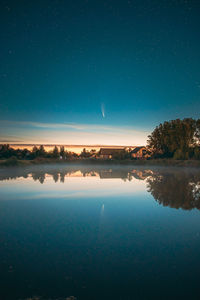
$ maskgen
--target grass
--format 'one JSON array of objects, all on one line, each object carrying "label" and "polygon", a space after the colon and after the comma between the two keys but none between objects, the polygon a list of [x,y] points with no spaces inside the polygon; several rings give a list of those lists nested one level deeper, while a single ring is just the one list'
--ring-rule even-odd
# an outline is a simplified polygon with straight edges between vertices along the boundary
[{"label": "grass", "polygon": [[63,160],[48,158],[39,158],[32,160],[19,160],[15,157],[11,157],[11,158],[4,160],[0,160],[0,166],[8,167],[17,166],[24,166],[42,164],[50,164],[54,163],[63,164],[72,164],[70,163],[77,164],[90,164],[103,165],[107,164],[112,165],[123,165],[144,166],[164,166],[175,167],[200,167],[200,160],[183,160],[163,159],[141,160],[113,160],[91,159],[81,159],[67,160]]}]

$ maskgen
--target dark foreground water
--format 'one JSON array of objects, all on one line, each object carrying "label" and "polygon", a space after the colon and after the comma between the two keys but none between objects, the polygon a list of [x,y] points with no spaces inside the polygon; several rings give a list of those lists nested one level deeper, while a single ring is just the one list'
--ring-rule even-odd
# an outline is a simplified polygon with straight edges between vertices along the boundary
[{"label": "dark foreground water", "polygon": [[4,300],[27,299],[71,299],[200,299],[200,170],[170,169],[135,169],[131,167],[110,167],[46,166],[42,167],[26,168],[0,169],[0,299]]}]

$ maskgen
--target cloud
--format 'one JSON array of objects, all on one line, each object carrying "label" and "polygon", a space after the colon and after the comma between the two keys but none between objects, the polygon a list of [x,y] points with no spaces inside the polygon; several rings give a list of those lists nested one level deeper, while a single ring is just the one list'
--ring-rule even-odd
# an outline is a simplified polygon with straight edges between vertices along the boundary
[{"label": "cloud", "polygon": [[0,139],[0,143],[22,143],[24,142],[23,139],[20,138],[15,136],[1,136]]},{"label": "cloud", "polygon": [[[112,131],[121,132],[125,130],[127,132],[141,132],[141,130],[137,130],[128,126],[108,126],[97,124],[91,124],[71,123],[49,123],[22,121],[10,121],[6,120],[4,121],[0,121],[0,125],[3,126],[7,126],[11,127],[16,126],[23,127],[42,128],[57,130],[61,130],[62,129],[67,130],[71,129],[79,131],[88,131],[86,130],[93,131]],[[147,133],[147,131],[142,130],[142,132]]]},{"label": "cloud", "polygon": [[47,123],[27,121],[14,121],[4,120],[6,121],[0,121],[1,130],[3,128],[5,132],[4,136],[6,140],[10,142],[16,140],[16,142],[37,143],[81,144],[94,144],[117,145],[137,145],[146,144],[147,137],[149,133],[148,131],[140,130],[132,128],[129,126],[109,126],[98,124],[65,123]]}]

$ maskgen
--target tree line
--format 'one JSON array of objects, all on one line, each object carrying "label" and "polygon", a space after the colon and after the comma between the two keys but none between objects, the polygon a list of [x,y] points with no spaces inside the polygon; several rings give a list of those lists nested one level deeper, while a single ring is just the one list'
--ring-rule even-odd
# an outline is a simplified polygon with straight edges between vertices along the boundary
[{"label": "tree line", "polygon": [[[0,145],[0,159],[8,159],[10,158],[22,160],[30,160],[47,158],[50,159],[58,159],[67,160],[80,158],[83,159],[95,158],[94,159],[99,157],[99,152],[94,149],[92,149],[89,151],[84,148],[80,154],[78,154],[74,152],[66,151],[64,147],[65,146],[55,146],[52,151],[46,151],[44,146],[42,145],[33,147],[32,150],[24,149],[16,149],[12,148],[9,144],[4,144]],[[123,149],[121,151],[113,153],[113,159],[118,160],[131,159],[131,152],[127,150]]]},{"label": "tree line", "polygon": [[[159,124],[148,137],[147,144],[147,150],[150,151],[151,155],[150,159],[165,158],[185,160],[190,159],[200,159],[200,119],[196,120],[190,118],[186,118],[182,120],[178,119],[169,121]],[[8,144],[4,144],[0,146],[0,159],[8,159],[12,157],[18,159],[24,159],[31,160],[39,158],[67,159],[75,159],[80,157],[84,159],[91,158],[98,158],[100,153],[93,149],[89,151],[84,148],[79,155],[77,153],[66,151],[64,146],[59,147],[55,146],[52,151],[46,151],[44,146],[34,146],[32,150],[24,149],[14,149]],[[117,152],[113,152],[112,159],[119,160],[126,160],[133,159],[132,154],[130,149],[124,149]]]},{"label": "tree line", "polygon": [[59,147],[55,146],[52,151],[46,151],[44,146],[42,145],[33,147],[32,150],[24,149],[16,149],[12,148],[9,144],[4,144],[0,146],[0,159],[7,159],[13,157],[17,158],[18,159],[25,159],[30,160],[40,158],[47,158],[60,159],[58,158],[65,159],[70,159],[78,157],[78,155],[77,154],[73,152],[65,151],[64,146]]}]

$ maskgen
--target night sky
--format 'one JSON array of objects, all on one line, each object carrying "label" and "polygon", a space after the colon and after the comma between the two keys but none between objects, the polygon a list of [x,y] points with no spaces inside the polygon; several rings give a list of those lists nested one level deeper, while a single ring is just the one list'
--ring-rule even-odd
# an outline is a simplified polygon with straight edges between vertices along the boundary
[{"label": "night sky", "polygon": [[188,117],[198,118],[200,109],[200,1],[144,0],[106,0],[78,0],[0,1],[0,34],[1,38],[0,57],[0,142],[23,143],[105,144],[122,145],[134,145],[145,144],[146,138],[156,125],[166,120]]}]

